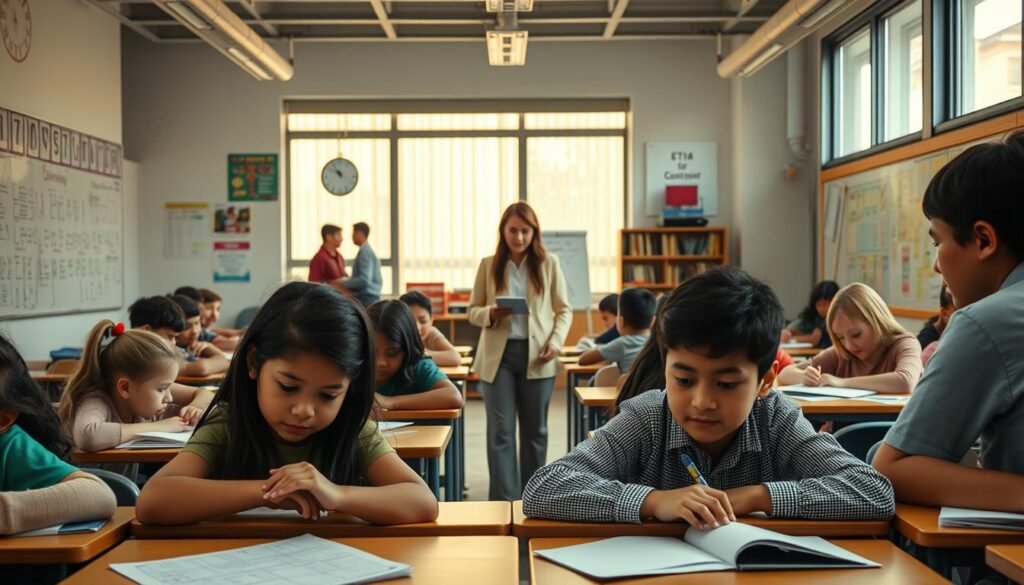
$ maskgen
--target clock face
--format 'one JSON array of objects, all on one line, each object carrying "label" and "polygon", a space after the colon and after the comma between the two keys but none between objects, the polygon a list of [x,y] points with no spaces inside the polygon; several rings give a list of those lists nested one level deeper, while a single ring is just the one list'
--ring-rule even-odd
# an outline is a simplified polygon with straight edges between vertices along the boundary
[{"label": "clock face", "polygon": [[0,0],[0,35],[6,50],[14,61],[21,62],[27,58],[31,45],[32,26],[28,0]]},{"label": "clock face", "polygon": [[330,161],[324,166],[321,177],[324,188],[329,192],[335,195],[346,195],[353,191],[358,182],[358,172],[354,164],[349,160],[342,158],[337,158]]}]

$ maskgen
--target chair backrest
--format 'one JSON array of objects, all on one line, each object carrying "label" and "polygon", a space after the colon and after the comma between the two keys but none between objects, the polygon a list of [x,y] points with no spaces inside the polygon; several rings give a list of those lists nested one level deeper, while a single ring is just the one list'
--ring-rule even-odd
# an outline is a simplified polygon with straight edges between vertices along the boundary
[{"label": "chair backrest", "polygon": [[879,440],[868,450],[865,461],[869,464],[871,464],[877,452],[880,448],[884,441],[883,440]]},{"label": "chair backrest", "polygon": [[883,439],[889,428],[893,427],[894,421],[874,421],[868,422],[856,423],[845,427],[835,432],[834,437],[842,447],[855,456],[862,460],[867,461],[868,453],[872,446]]},{"label": "chair backrest", "polygon": [[63,359],[53,362],[47,369],[47,373],[54,374],[71,374],[79,364],[80,360],[76,359]]},{"label": "chair backrest", "polygon": [[599,369],[594,375],[592,385],[595,386],[616,386],[619,377],[622,373],[616,364],[609,364]]},{"label": "chair backrest", "polygon": [[136,484],[126,477],[108,470],[95,468],[89,468],[82,470],[103,480],[111,489],[114,493],[117,501],[117,506],[135,506],[140,490]]},{"label": "chair backrest", "polygon": [[236,316],[235,328],[242,329],[248,326],[252,322],[259,310],[259,307],[246,307]]}]

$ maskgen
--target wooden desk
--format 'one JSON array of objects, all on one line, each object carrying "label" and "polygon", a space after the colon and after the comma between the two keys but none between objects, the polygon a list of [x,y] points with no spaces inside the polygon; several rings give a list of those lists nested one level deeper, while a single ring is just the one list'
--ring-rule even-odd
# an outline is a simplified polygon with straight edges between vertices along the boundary
[{"label": "wooden desk", "polygon": [[221,538],[287,538],[307,533],[326,538],[358,537],[461,536],[510,535],[512,521],[509,502],[440,502],[439,515],[435,522],[386,526],[373,525],[350,515],[333,513],[313,522],[297,517],[263,517],[234,515],[201,523],[182,526],[160,526],[144,525],[133,519],[131,525],[132,537],[147,539],[188,538],[202,539]]},{"label": "wooden desk", "polygon": [[578,386],[572,389],[579,412],[576,417],[579,425],[575,439],[577,444],[587,438],[591,432],[604,424],[607,420],[608,408],[614,405],[619,393],[618,387],[612,386],[602,386],[598,387],[584,386]]},{"label": "wooden desk", "polygon": [[788,349],[783,347],[782,349],[792,356],[795,357],[813,357],[824,351],[819,348],[798,348]]},{"label": "wooden desk", "polygon": [[414,425],[383,433],[384,437],[402,459],[409,460],[424,478],[436,498],[440,499],[440,467],[439,462],[441,455],[445,453],[454,431],[451,426]]},{"label": "wooden desk", "polygon": [[893,403],[883,403],[861,400],[842,399],[810,402],[794,399],[801,408],[805,416],[823,418],[842,424],[850,424],[869,421],[895,421],[907,402]]},{"label": "wooden desk", "polygon": [[454,347],[459,354],[463,356],[468,356],[474,350],[473,346],[469,345],[455,345]]},{"label": "wooden desk", "polygon": [[448,425],[452,427],[452,437],[444,453],[445,470],[444,479],[444,500],[449,501],[461,501],[465,464],[465,451],[463,409],[406,410],[389,410],[384,412],[380,420],[389,421],[414,421],[423,423]]},{"label": "wooden desk", "polygon": [[[828,583],[832,585],[904,585],[910,583],[917,585],[948,582],[887,540],[835,540],[835,544],[881,564],[881,568],[817,570],[730,572],[709,572],[616,580],[615,585],[794,585]],[[532,585],[579,585],[599,583],[533,555],[534,551],[590,542],[596,538],[542,538],[531,539],[529,544],[531,581]]]},{"label": "wooden desk", "polygon": [[464,355],[466,356],[461,356],[460,361],[460,366],[466,367],[470,367],[472,365],[474,358],[468,355]]},{"label": "wooden desk", "polygon": [[560,351],[560,356],[579,356],[587,350],[581,349],[574,345],[564,345]]},{"label": "wooden desk", "polygon": [[938,526],[939,509],[905,504],[897,504],[893,526],[902,537],[917,545],[918,557],[923,559],[931,568],[950,579],[953,566],[966,566],[980,564],[983,548],[989,545],[1002,544],[1024,544],[1024,532],[1007,530],[943,527]]},{"label": "wooden desk", "polygon": [[170,461],[180,452],[180,448],[136,449],[116,449],[88,452],[77,450],[73,451],[71,456],[72,462],[78,465],[87,464],[114,463],[166,463]]},{"label": "wooden desk", "polygon": [[[569,522],[529,518],[524,515],[522,501],[512,502],[512,534],[521,538],[602,537],[623,536],[683,536],[688,525],[684,523],[665,523],[654,520],[637,524]],[[830,538],[888,537],[891,526],[888,521],[830,521],[762,518],[747,517],[742,519],[744,523],[795,536],[818,536]]]},{"label": "wooden desk", "polygon": [[[517,540],[509,536],[450,536],[445,537],[345,538],[333,539],[338,542],[389,559],[414,566],[412,576],[388,581],[387,584],[404,585],[413,584],[446,585],[453,583],[483,583],[501,585],[519,585],[518,549]],[[109,564],[154,560],[219,551],[266,543],[266,539],[208,539],[204,540],[128,540],[62,582],[67,585],[92,585],[97,583],[129,585],[134,583],[110,570]]]},{"label": "wooden desk", "polygon": [[41,370],[35,370],[29,372],[32,380],[40,384],[57,383],[65,383],[70,376],[70,374],[65,373],[51,373]]},{"label": "wooden desk", "polygon": [[1024,545],[995,545],[985,547],[985,559],[987,565],[1012,581],[1018,583],[1024,583]]},{"label": "wooden desk", "polygon": [[219,386],[226,376],[226,373],[218,373],[205,376],[187,376],[179,375],[175,381],[181,384],[193,386]]},{"label": "wooden desk", "polygon": [[566,374],[567,404],[566,414],[567,418],[566,424],[567,430],[567,449],[571,450],[575,445],[582,441],[585,434],[582,429],[582,409],[576,398],[574,391],[577,386],[582,386],[585,381],[590,379],[597,371],[609,364],[602,362],[595,364],[584,365],[574,364],[563,364]]},{"label": "wooden desk", "polygon": [[77,564],[89,561],[127,538],[129,533],[129,525],[135,515],[133,507],[119,507],[112,518],[95,533],[67,535],[25,537],[0,537],[0,564]]},{"label": "wooden desk", "polygon": [[450,379],[454,381],[457,380],[465,380],[469,377],[470,371],[468,366],[461,365],[457,366],[439,367],[439,370],[443,373]]}]

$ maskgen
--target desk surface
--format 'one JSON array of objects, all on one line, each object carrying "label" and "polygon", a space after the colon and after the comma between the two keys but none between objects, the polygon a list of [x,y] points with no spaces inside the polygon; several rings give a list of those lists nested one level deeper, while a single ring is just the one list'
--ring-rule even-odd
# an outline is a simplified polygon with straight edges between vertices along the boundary
[{"label": "desk surface", "polygon": [[[409,564],[414,567],[411,577],[386,581],[389,585],[420,584],[483,583],[501,585],[518,585],[519,581],[517,540],[509,536],[453,536],[447,537],[343,538],[336,541],[387,559]],[[213,552],[266,543],[266,539],[208,539],[204,540],[128,540],[64,581],[65,585],[120,584],[129,585],[134,583],[107,568],[113,563],[146,561]]]},{"label": "desk surface", "polygon": [[[409,459],[428,458],[439,458],[444,452],[451,437],[451,425],[414,425],[382,433],[387,441],[400,457]],[[72,461],[77,464],[118,463],[165,463],[170,461],[180,452],[180,448],[168,448],[164,449],[109,449],[90,453],[76,450],[72,454]]]},{"label": "desk surface", "polygon": [[594,387],[584,386],[578,386],[574,388],[574,393],[582,405],[586,407],[601,408],[605,408],[614,405],[616,399],[618,395],[618,388],[614,386],[598,386]]},{"label": "desk surface", "polygon": [[870,414],[899,414],[907,402],[886,404],[861,400],[843,399],[819,401],[814,402],[795,400],[805,415]]},{"label": "desk surface", "polygon": [[67,373],[49,373],[43,370],[34,370],[29,372],[32,380],[38,383],[61,383],[66,382],[71,375]]},{"label": "desk surface", "polygon": [[0,564],[76,564],[91,560],[127,538],[129,533],[129,525],[135,514],[134,507],[119,507],[112,518],[95,533],[29,537],[0,537]]},{"label": "desk surface", "polygon": [[470,367],[463,365],[458,366],[439,367],[440,371],[446,375],[449,379],[456,380],[465,380],[470,375]]},{"label": "desk surface", "polygon": [[818,348],[788,348],[782,347],[782,349],[792,356],[797,357],[812,357],[817,355],[823,351],[822,349]]},{"label": "desk surface", "polygon": [[459,409],[400,410],[387,410],[383,412],[380,420],[387,421],[406,421],[429,420],[452,420],[460,418],[463,412],[461,408]]},{"label": "desk surface", "polygon": [[[684,523],[666,523],[651,521],[639,524],[568,522],[529,518],[524,515],[522,501],[518,500],[512,503],[512,532],[515,536],[529,538],[640,536],[683,536],[688,525]],[[759,518],[742,518],[743,522],[790,535],[803,536],[813,535],[829,538],[871,537],[888,537],[891,525],[886,521],[826,521]]]},{"label": "desk surface", "polygon": [[981,548],[991,544],[1024,544],[1024,532],[1007,530],[939,527],[938,523],[939,509],[905,504],[897,504],[894,526],[899,532],[920,546],[939,548]]},{"label": "desk surface", "polygon": [[314,522],[295,517],[283,517],[230,516],[201,523],[182,526],[158,526],[144,525],[133,519],[130,532],[137,538],[151,539],[184,538],[206,539],[215,538],[286,538],[308,533],[325,538],[356,537],[467,536],[495,535],[501,536],[510,534],[511,515],[509,502],[440,502],[439,515],[435,522],[386,526],[372,525],[347,514],[330,514]]},{"label": "desk surface", "polygon": [[985,559],[987,565],[1012,581],[1018,583],[1024,582],[1024,545],[995,545],[985,547]]},{"label": "desk surface", "polygon": [[606,362],[602,362],[595,364],[581,365],[577,363],[563,363],[564,367],[567,373],[574,374],[593,374],[609,363]]},{"label": "desk surface", "polygon": [[213,374],[206,376],[187,376],[179,375],[175,381],[181,384],[193,386],[201,386],[210,385],[217,386],[223,381],[226,375],[226,371],[221,373]]},{"label": "desk surface", "polygon": [[456,345],[453,346],[458,353],[463,356],[468,356],[473,350],[473,346],[469,345]]},{"label": "desk surface", "polygon": [[[614,585],[794,585],[827,583],[831,585],[901,585],[912,583],[917,585],[948,582],[887,540],[836,540],[835,544],[881,564],[881,568],[788,571],[712,572],[616,580]],[[529,540],[531,582],[535,585],[580,585],[600,583],[532,555],[533,551],[572,545],[597,540],[593,538],[544,538]]]},{"label": "desk surface", "polygon": [[454,314],[448,313],[438,314],[432,315],[432,321],[464,321],[468,320],[468,313],[458,313]]}]

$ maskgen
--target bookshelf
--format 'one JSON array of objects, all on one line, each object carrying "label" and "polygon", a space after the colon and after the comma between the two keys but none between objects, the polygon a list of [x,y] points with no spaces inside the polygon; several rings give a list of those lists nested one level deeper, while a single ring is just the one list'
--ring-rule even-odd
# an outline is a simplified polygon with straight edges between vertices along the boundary
[{"label": "bookshelf", "polygon": [[620,288],[635,287],[646,288],[655,293],[670,291],[688,277],[702,272],[711,266],[727,264],[728,260],[728,248],[727,227],[695,227],[691,228],[648,228],[622,229],[620,233],[619,268]]}]

